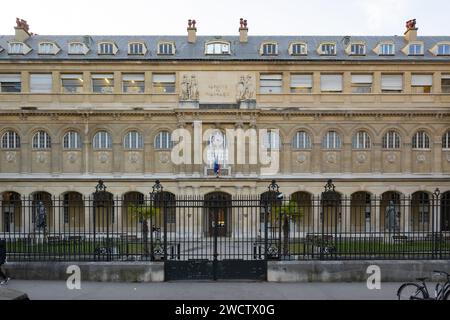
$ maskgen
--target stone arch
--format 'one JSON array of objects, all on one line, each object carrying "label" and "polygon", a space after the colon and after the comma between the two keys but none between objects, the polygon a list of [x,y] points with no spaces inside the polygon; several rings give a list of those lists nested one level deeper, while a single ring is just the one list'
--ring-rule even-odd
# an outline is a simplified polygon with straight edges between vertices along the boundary
[{"label": "stone arch", "polygon": [[431,216],[432,214],[431,209],[431,205],[432,197],[430,193],[425,191],[417,191],[412,194],[411,199],[411,231],[419,231],[426,232],[430,231],[431,223]]},{"label": "stone arch", "polygon": [[7,233],[11,233],[20,232],[23,225],[22,208],[22,201],[21,196],[19,193],[12,191],[6,191],[1,194],[1,201],[0,232]]},{"label": "stone arch", "polygon": [[60,220],[60,225],[66,230],[75,232],[78,231],[80,232],[85,230],[85,224],[86,226],[85,217],[85,203],[82,194],[78,192],[74,191],[69,191],[62,194],[63,204]]},{"label": "stone arch", "polygon": [[296,212],[291,219],[294,223],[294,228],[289,229],[295,232],[297,230],[307,232],[311,232],[314,225],[314,201],[313,196],[311,193],[303,191],[298,191],[293,193],[290,197],[290,201],[293,201],[296,205]]},{"label": "stone arch", "polygon": [[397,191],[386,191],[381,195],[380,206],[380,231],[399,232],[404,225],[402,220],[404,219],[404,198],[403,194]]},{"label": "stone arch", "polygon": [[[203,207],[204,209],[204,220],[205,222],[203,228],[205,236],[214,236],[216,231],[219,237],[227,237],[231,235],[232,228],[231,224],[232,220],[232,198],[231,194],[221,191],[216,191],[205,194]],[[213,229],[217,226],[217,230]]]},{"label": "stone arch", "polygon": [[372,208],[372,196],[369,192],[363,191],[358,191],[351,194],[350,201],[350,230],[345,230],[352,232],[354,231],[359,232],[367,232],[372,231],[372,215],[374,214]]}]

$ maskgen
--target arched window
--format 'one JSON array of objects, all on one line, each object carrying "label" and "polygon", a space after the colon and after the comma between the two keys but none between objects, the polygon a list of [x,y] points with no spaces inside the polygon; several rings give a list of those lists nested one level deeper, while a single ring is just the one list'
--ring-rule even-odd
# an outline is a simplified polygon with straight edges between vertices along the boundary
[{"label": "arched window", "polygon": [[443,135],[442,140],[442,148],[445,149],[450,149],[450,131],[448,131]]},{"label": "arched window", "polygon": [[230,44],[226,42],[209,42],[211,43],[207,43],[206,46],[205,53],[214,55],[229,54],[230,52]]},{"label": "arched window", "polygon": [[143,147],[143,138],[141,133],[137,131],[129,131],[124,137],[124,148],[127,149],[142,149]]},{"label": "arched window", "polygon": [[54,44],[49,42],[39,43],[39,54],[54,54]]},{"label": "arched window", "polygon": [[304,131],[297,131],[293,138],[292,145],[293,149],[311,149],[311,139],[308,133]]},{"label": "arched window", "polygon": [[169,42],[160,42],[158,45],[158,54],[161,55],[173,55],[175,52],[175,48],[173,43]]},{"label": "arched window", "polygon": [[106,131],[100,131],[96,133],[93,140],[93,148],[96,149],[111,149],[112,147],[112,142],[111,135]]},{"label": "arched window", "polygon": [[75,131],[70,131],[66,133],[63,138],[63,148],[66,149],[77,149],[81,148],[82,144],[81,143],[81,138],[79,133]]},{"label": "arched window", "polygon": [[171,140],[171,134],[167,131],[162,131],[158,133],[155,138],[155,149],[168,150],[172,148],[173,144]]},{"label": "arched window", "polygon": [[128,44],[128,54],[131,55],[143,55],[147,52],[145,44],[141,42],[133,42]]},{"label": "arched window", "polygon": [[273,129],[269,129],[264,135],[263,140],[264,147],[269,150],[279,150],[280,148],[280,136],[278,130]]},{"label": "arched window", "polygon": [[292,43],[290,47],[289,53],[292,55],[306,55],[307,53],[307,47],[305,43]]},{"label": "arched window", "polygon": [[382,147],[385,149],[399,149],[400,147],[400,137],[399,133],[393,130],[389,130],[383,137],[382,142]]},{"label": "arched window", "polygon": [[430,147],[430,143],[429,138],[426,132],[424,131],[419,131],[413,136],[412,143],[412,148],[415,149],[429,149]]},{"label": "arched window", "polygon": [[4,133],[2,137],[1,144],[2,149],[19,149],[20,147],[20,136],[14,131],[8,131]]},{"label": "arched window", "polygon": [[322,143],[322,148],[327,149],[340,149],[341,147],[341,139],[339,135],[336,131],[328,131],[324,137]]},{"label": "arched window", "polygon": [[83,43],[77,42],[71,42],[73,43],[69,43],[68,49],[68,53],[71,54],[85,54],[86,50],[87,51],[85,46]]},{"label": "arched window", "polygon": [[371,147],[371,142],[370,137],[368,133],[364,131],[359,131],[353,136],[352,141],[352,148],[355,149],[370,149]]},{"label": "arched window", "polygon": [[32,145],[33,149],[47,149],[51,148],[51,139],[49,135],[46,131],[38,131],[33,137],[32,141]]}]

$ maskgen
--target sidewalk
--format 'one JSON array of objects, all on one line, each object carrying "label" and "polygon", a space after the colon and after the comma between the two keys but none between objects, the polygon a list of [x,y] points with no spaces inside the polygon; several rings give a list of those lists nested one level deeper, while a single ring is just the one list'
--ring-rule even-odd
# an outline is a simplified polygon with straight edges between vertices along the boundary
[{"label": "sidewalk", "polygon": [[43,281],[11,280],[7,287],[27,293],[31,300],[49,299],[62,300],[77,299],[90,300],[115,299],[126,300],[130,299],[137,300],[257,300],[334,300],[338,299],[349,300],[395,300],[397,290],[402,283],[381,283],[381,290],[368,290],[365,283],[279,283],[257,282],[175,282],[153,283],[116,283],[94,282],[81,282],[81,290],[68,290],[64,281]]}]

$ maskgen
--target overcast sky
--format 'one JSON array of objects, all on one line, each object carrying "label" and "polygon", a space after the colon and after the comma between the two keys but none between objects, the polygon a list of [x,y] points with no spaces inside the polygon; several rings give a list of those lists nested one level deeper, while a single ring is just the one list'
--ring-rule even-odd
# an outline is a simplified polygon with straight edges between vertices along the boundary
[{"label": "overcast sky", "polygon": [[450,11],[450,0],[270,0],[160,0],[156,1],[148,0],[24,0],[8,1],[4,0],[0,7],[0,34],[14,34],[15,17],[19,17],[28,21],[32,32],[43,35],[61,34],[98,35],[186,35],[187,19],[192,18],[197,20],[198,34],[209,35],[230,35],[237,34],[240,16],[249,21],[249,35],[403,35],[406,20],[416,17],[420,35],[450,35],[449,15]]}]

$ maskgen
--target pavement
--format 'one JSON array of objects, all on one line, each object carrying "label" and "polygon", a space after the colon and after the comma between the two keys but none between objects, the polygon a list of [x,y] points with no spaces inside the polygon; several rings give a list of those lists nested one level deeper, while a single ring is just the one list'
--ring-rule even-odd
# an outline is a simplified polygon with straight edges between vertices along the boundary
[{"label": "pavement", "polygon": [[81,289],[68,289],[65,281],[14,280],[13,278],[5,288],[16,290],[26,293],[31,300],[396,300],[396,292],[402,283],[381,283],[381,288],[369,290],[365,282],[361,283],[297,283],[241,282],[193,282],[187,281],[155,283],[81,282]]}]

